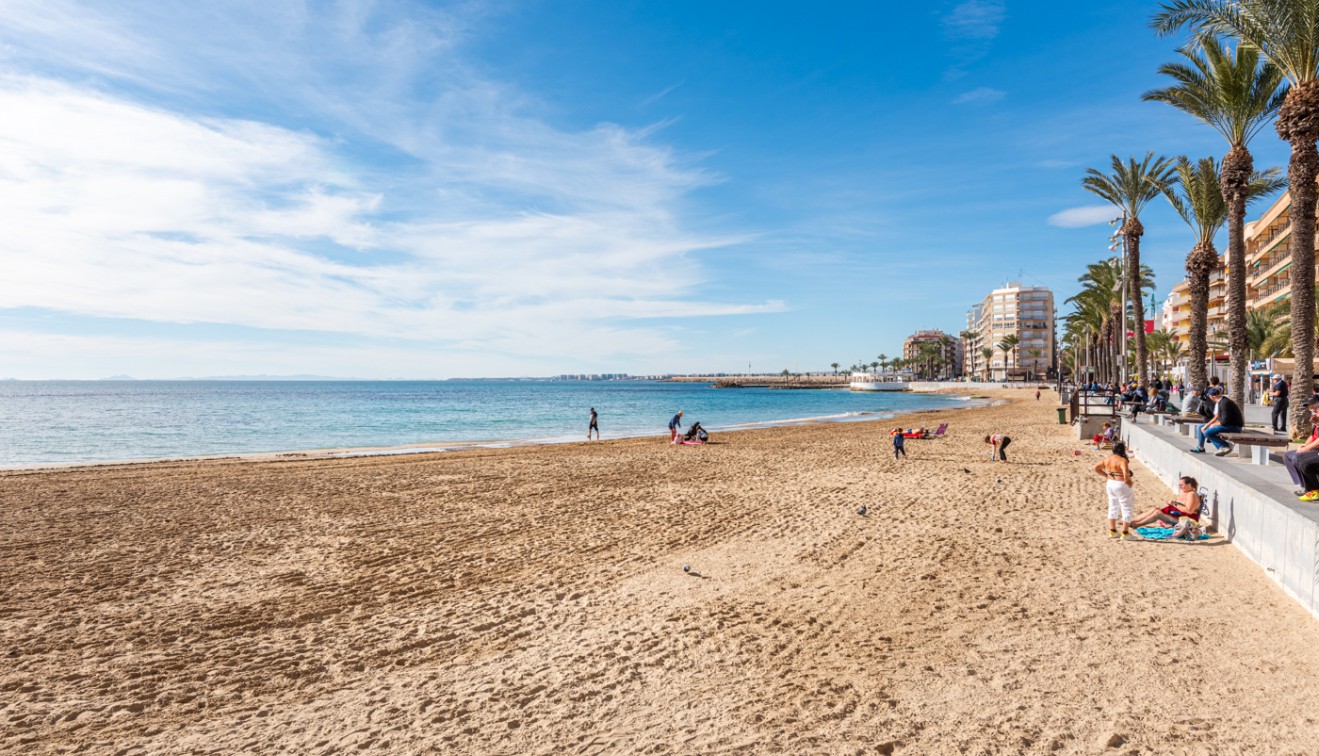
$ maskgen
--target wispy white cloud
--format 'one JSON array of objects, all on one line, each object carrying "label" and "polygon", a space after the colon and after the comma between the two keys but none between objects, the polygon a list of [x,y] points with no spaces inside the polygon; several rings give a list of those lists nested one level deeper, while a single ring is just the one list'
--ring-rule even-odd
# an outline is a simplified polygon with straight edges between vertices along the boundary
[{"label": "wispy white cloud", "polygon": [[994,103],[1002,99],[1006,93],[1001,90],[985,87],[980,87],[964,93],[953,100],[953,104],[957,105],[970,104],[974,105]]},{"label": "wispy white cloud", "polygon": [[997,37],[1005,16],[1005,4],[1003,0],[964,0],[953,8],[941,21],[945,33],[949,38],[957,40],[990,41]]},{"label": "wispy white cloud", "polygon": [[1061,211],[1049,217],[1048,224],[1052,226],[1064,228],[1078,228],[1108,223],[1119,211],[1108,205],[1097,205],[1072,208]]},{"label": "wispy white cloud", "polygon": [[[0,307],[29,307],[96,317],[338,333],[524,356],[564,354],[587,342],[596,355],[659,354],[681,346],[667,319],[782,311],[783,302],[710,302],[697,293],[708,276],[699,252],[745,241],[744,237],[688,233],[678,210],[688,193],[721,180],[642,131],[606,124],[575,132],[550,127],[527,96],[479,75],[454,51],[465,29],[461,18],[393,2],[312,6],[295,3],[237,3],[223,13],[133,14],[116,7],[62,0],[38,3],[21,0],[7,10],[9,32],[0,31],[0,113],[0,223],[12,231],[0,236]],[[246,116],[213,112],[205,95],[218,90]],[[98,88],[71,81],[95,75]]]},{"label": "wispy white cloud", "polygon": [[652,95],[644,99],[639,103],[639,107],[645,107],[657,102],[682,86],[686,80],[671,85]]},{"label": "wispy white cloud", "polygon": [[940,18],[943,35],[951,43],[950,56],[954,62],[945,73],[945,78],[951,81],[963,78],[967,67],[987,55],[993,42],[997,37],[1006,16],[1005,0],[963,0]]}]

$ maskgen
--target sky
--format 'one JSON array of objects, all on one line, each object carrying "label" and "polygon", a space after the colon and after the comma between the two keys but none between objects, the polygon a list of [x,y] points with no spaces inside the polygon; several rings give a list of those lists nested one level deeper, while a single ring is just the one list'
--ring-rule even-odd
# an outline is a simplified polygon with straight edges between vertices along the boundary
[{"label": "sky", "polygon": [[[1141,102],[1141,93],[1170,83],[1156,73],[1183,42],[1148,30],[1157,2],[1060,3],[1042,0],[835,1],[827,3],[600,0],[259,0],[0,0],[0,378],[162,378],[259,374],[416,379],[575,373],[814,372],[900,354],[903,339],[917,329],[963,330],[969,307],[1007,280],[1053,288],[1061,317],[1086,265],[1106,256],[1112,210],[1080,187],[1086,167],[1107,168],[1111,155],[1224,155],[1227,147],[1215,132],[1167,105]],[[1154,269],[1160,298],[1181,278],[1192,235],[1161,199],[1144,214],[1143,260]],[[1257,167],[1286,166],[1287,147],[1267,126],[1251,145]]]}]

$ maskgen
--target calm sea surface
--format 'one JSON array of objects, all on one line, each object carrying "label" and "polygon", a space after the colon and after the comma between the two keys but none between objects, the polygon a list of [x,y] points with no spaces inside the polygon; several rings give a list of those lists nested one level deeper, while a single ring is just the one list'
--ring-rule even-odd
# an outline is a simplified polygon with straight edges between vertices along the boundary
[{"label": "calm sea surface", "polygon": [[0,467],[318,449],[424,445],[437,448],[453,442],[546,442],[584,440],[590,407],[598,409],[603,438],[667,433],[667,421],[678,409],[684,410],[684,424],[699,420],[710,432],[794,421],[864,419],[896,413],[961,405],[964,401],[950,396],[832,390],[714,389],[702,384],[641,382],[486,381],[0,381]]}]

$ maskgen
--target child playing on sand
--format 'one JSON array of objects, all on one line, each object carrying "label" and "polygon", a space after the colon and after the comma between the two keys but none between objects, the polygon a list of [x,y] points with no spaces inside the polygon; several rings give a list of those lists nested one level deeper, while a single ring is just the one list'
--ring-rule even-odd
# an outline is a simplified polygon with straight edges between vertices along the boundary
[{"label": "child playing on sand", "polygon": [[[1005,453],[1007,446],[1012,442],[1009,436],[998,434],[1000,435],[985,435],[984,442],[992,446],[990,456],[991,461],[1001,461],[1006,462],[1007,458]],[[997,460],[995,457],[995,452],[997,452]]]},{"label": "child playing on sand", "polygon": [[901,428],[896,428],[891,433],[894,449],[894,456],[896,461],[899,457],[899,454],[906,459],[905,444],[905,431]]},{"label": "child playing on sand", "polygon": [[1114,441],[1116,436],[1116,431],[1109,422],[1104,422],[1102,426],[1102,431],[1093,437],[1093,445],[1098,449],[1105,443],[1110,443]]}]

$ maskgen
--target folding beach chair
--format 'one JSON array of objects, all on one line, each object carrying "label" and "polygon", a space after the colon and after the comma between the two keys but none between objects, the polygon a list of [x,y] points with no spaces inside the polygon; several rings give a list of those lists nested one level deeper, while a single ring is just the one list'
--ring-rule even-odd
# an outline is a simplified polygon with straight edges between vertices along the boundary
[{"label": "folding beach chair", "polygon": [[942,423],[931,437],[932,438],[942,438],[946,432],[949,426],[949,423]]}]

